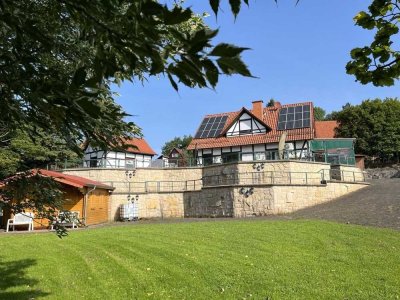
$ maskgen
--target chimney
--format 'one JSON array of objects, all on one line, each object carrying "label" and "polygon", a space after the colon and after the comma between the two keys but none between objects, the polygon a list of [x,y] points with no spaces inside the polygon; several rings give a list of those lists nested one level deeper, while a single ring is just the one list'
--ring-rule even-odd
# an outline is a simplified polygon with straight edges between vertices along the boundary
[{"label": "chimney", "polygon": [[262,100],[252,101],[253,106],[252,109],[252,113],[258,118],[262,120],[263,118],[263,102]]}]

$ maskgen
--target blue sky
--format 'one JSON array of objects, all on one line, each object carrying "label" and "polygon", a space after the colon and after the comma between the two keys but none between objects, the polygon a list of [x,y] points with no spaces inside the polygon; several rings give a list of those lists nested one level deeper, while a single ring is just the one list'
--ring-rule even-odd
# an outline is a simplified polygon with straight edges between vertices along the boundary
[{"label": "blue sky", "polygon": [[[373,32],[364,30],[354,25],[353,18],[360,10],[366,10],[370,1],[362,0],[303,0],[296,6],[294,0],[281,0],[277,6],[273,0],[251,0],[250,8],[244,7],[235,21],[226,4],[222,8],[217,20],[212,13],[206,20],[210,27],[221,29],[215,42],[227,42],[253,49],[243,54],[243,58],[253,74],[260,78],[256,79],[237,76],[221,77],[216,90],[206,89],[191,89],[181,86],[178,93],[170,86],[167,78],[150,78],[146,84],[127,82],[115,89],[120,95],[116,100],[127,112],[133,115],[130,119],[141,127],[145,138],[156,152],[160,153],[162,145],[176,136],[193,135],[205,114],[233,111],[239,110],[242,106],[251,107],[251,101],[262,99],[266,103],[271,97],[285,104],[311,100],[315,105],[323,107],[327,111],[338,110],[347,102],[357,104],[368,98],[399,97],[400,83],[390,88],[375,87],[371,85],[362,85],[345,72],[345,66],[349,58],[349,53],[352,48],[369,44],[373,36]],[[185,2],[198,12],[212,12],[206,0],[187,1]]]}]

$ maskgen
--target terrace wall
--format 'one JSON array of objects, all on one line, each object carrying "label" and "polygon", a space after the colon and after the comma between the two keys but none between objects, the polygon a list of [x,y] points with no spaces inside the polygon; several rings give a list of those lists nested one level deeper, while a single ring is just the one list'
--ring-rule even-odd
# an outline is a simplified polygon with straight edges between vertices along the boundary
[{"label": "terrace wall", "polygon": [[[298,161],[268,161],[266,162],[244,162],[216,165],[204,167],[163,169],[138,168],[133,175],[131,170],[119,169],[79,169],[65,170],[64,173],[85,177],[113,185],[115,189],[111,197],[109,221],[118,220],[119,216],[119,208],[121,204],[127,203],[129,197],[138,198],[139,212],[139,218],[216,217],[243,217],[289,213],[299,209],[325,202],[365,187],[366,183],[358,182],[343,182],[322,181],[330,178],[330,164]],[[357,178],[351,173],[344,178],[350,181],[361,181],[362,176],[357,173]],[[252,195],[244,195],[241,189],[253,187]],[[361,171],[353,167],[339,169],[346,172]],[[229,178],[234,178],[234,182],[229,182]],[[236,178],[237,174],[242,175]]]}]

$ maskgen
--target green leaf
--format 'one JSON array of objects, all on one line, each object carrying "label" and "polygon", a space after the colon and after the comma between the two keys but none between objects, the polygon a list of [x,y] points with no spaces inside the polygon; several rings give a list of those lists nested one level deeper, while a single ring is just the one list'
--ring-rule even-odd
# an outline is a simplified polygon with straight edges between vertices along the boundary
[{"label": "green leaf", "polygon": [[208,54],[211,56],[229,57],[233,57],[238,55],[245,50],[249,50],[251,48],[239,47],[238,47],[234,45],[225,43],[221,43],[214,47],[214,49]]},{"label": "green leaf", "polygon": [[168,78],[171,84],[176,91],[178,91],[178,87],[177,83],[176,83],[171,75],[172,74],[167,73]]},{"label": "green leaf", "polygon": [[224,73],[228,75],[235,74],[240,74],[247,77],[253,77],[247,67],[243,62],[240,57],[236,56],[237,57],[222,57],[217,60],[218,65]]},{"label": "green leaf", "polygon": [[219,8],[220,0],[209,0],[210,5],[215,15],[217,16]]},{"label": "green leaf", "polygon": [[86,72],[86,67],[81,67],[76,70],[72,81],[72,85],[73,85],[77,87],[81,85],[85,82],[87,73]]},{"label": "green leaf", "polygon": [[206,77],[209,82],[213,88],[215,87],[218,82],[219,73],[218,69],[211,60],[207,59],[203,59],[202,63],[206,71]]},{"label": "green leaf", "polygon": [[193,13],[189,8],[184,10],[180,7],[176,6],[171,11],[166,8],[164,11],[164,24],[167,25],[173,25],[182,23],[189,20],[192,17]]},{"label": "green leaf", "polygon": [[150,74],[153,75],[157,74],[163,71],[164,69],[164,63],[160,54],[160,53],[155,50],[151,52],[153,53],[152,54],[151,57],[152,61],[151,65]]},{"label": "green leaf", "polygon": [[234,13],[235,19],[238,14],[240,10],[241,2],[241,0],[229,0],[229,1],[231,8],[233,15]]}]

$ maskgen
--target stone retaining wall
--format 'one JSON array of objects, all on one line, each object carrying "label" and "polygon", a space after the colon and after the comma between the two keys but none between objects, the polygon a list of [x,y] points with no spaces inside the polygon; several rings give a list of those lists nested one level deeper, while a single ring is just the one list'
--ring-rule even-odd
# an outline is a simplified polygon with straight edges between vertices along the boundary
[{"label": "stone retaining wall", "polygon": [[[299,209],[325,202],[364,187],[363,183],[330,182],[321,185],[321,171],[330,173],[330,165],[323,163],[314,163],[298,161],[270,161],[266,162],[244,162],[210,166],[202,168],[183,168],[163,169],[141,168],[134,170],[116,169],[80,169],[64,170],[66,174],[76,175],[111,184],[116,188],[111,196],[110,213],[110,221],[119,220],[119,208],[121,204],[127,203],[129,197],[138,197],[139,211],[139,218],[216,217],[246,217],[264,215],[289,213]],[[202,187],[200,179],[204,176],[226,176],[239,173],[243,175],[236,184],[212,187]],[[268,180],[268,171],[274,172],[277,177],[272,181]],[[356,171],[356,168],[341,166],[341,171]],[[251,194],[245,196],[243,188],[247,190],[252,187]],[[148,182],[146,191],[144,187],[144,182]],[[174,190],[166,192],[169,187]],[[353,173],[349,179],[353,180]]]},{"label": "stone retaining wall", "polygon": [[[300,209],[326,202],[355,191],[367,186],[367,184],[353,183],[345,183],[329,182],[325,185],[270,185],[240,186],[222,187],[204,188],[199,192],[189,192],[185,193],[184,202],[184,207],[185,217],[250,217],[290,213]],[[252,193],[248,195],[243,194],[243,189],[253,188]]]}]

